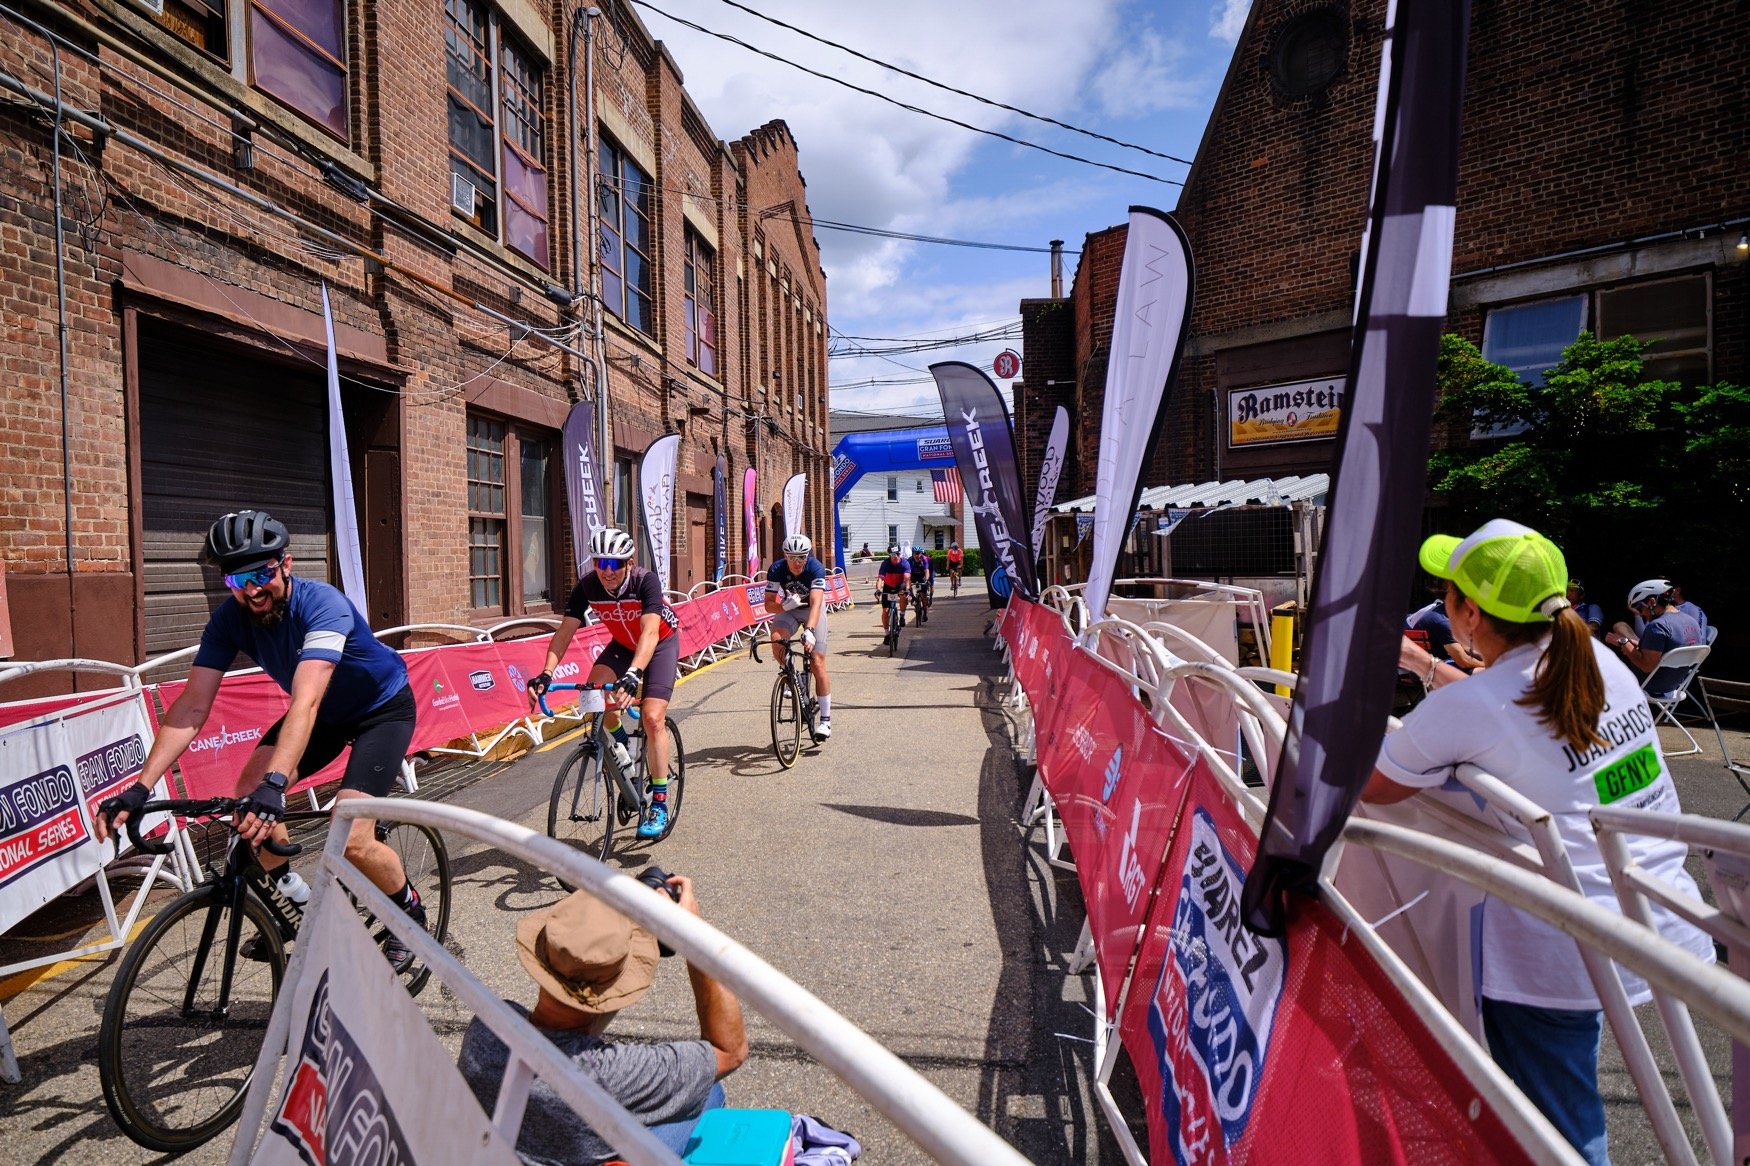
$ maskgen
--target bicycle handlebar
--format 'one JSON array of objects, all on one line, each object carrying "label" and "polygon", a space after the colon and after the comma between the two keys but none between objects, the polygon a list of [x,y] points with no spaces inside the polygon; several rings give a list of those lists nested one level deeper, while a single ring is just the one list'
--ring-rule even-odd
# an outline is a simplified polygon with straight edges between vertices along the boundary
[{"label": "bicycle handlebar", "polygon": [[[145,802],[137,816],[130,815],[124,825],[130,841],[142,852],[161,855],[171,853],[173,848],[170,844],[148,840],[140,834],[140,824],[148,814],[162,812],[176,814],[186,817],[220,817],[234,812],[244,799],[223,797],[204,799],[170,799]],[[263,840],[260,847],[277,856],[289,858],[302,852],[302,845],[290,843],[283,847],[270,837]]]},{"label": "bicycle handlebar", "polygon": [[583,691],[600,689],[604,693],[613,688],[617,687],[617,680],[603,684],[595,684],[572,682],[553,682],[548,685],[547,689],[537,695],[538,705],[543,715],[550,717],[554,715],[547,703],[546,693],[556,690]]}]

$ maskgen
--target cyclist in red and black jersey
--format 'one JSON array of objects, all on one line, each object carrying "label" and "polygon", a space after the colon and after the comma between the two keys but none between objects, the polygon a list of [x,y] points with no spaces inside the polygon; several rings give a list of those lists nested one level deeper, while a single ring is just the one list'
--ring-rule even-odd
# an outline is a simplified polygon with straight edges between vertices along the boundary
[{"label": "cyclist in red and black jersey", "polygon": [[[661,837],[667,826],[667,793],[670,741],[666,726],[666,712],[675,687],[678,668],[678,617],[665,600],[658,575],[634,564],[635,545],[629,534],[614,528],[599,528],[590,539],[594,567],[580,579],[567,600],[564,617],[550,642],[542,672],[529,681],[528,694],[532,707],[552,683],[552,672],[564,657],[574,635],[591,612],[607,629],[612,640],[592,667],[588,682],[593,685],[616,683],[608,695],[612,709],[626,708],[642,686],[640,714],[645,735],[653,803],[639,827],[640,837]],[[625,731],[617,717],[608,725],[616,741],[625,745]]]},{"label": "cyclist in red and black jersey", "polygon": [[[909,560],[902,556],[901,547],[892,544],[889,549],[887,558],[877,565],[877,599],[884,593],[896,596],[901,626],[904,627],[904,614],[907,606],[912,578]],[[884,631],[888,628],[890,607],[885,604],[882,608],[882,626]]]}]

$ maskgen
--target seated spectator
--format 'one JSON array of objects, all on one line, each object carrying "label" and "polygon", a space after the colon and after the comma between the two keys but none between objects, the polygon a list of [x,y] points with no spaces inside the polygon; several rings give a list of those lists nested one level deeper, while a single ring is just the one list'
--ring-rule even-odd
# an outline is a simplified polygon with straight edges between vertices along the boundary
[{"label": "seated spectator", "polygon": [[[1461,683],[1447,683],[1404,717],[1401,729],[1385,738],[1363,798],[1387,804],[1442,785],[1465,763],[1475,764],[1548,811],[1568,850],[1582,893],[1595,905],[1621,911],[1587,814],[1602,801],[1675,815],[1681,808],[1645,698],[1627,669],[1590,635],[1565,598],[1566,564],[1557,546],[1522,525],[1497,518],[1463,540],[1439,534],[1424,542],[1419,557],[1425,570],[1448,580],[1446,607],[1454,628],[1486,660],[1487,668]],[[1591,1165],[1609,1162],[1604,1107],[1597,1080],[1602,1010],[1575,941],[1556,927],[1489,896],[1477,935],[1482,1020],[1490,1055]],[[1639,867],[1695,896],[1684,843],[1637,834],[1623,839]],[[1654,908],[1658,932],[1702,961],[1715,959],[1709,936],[1662,908]],[[1516,841],[1529,847],[1532,836],[1518,818],[1502,815],[1498,824]],[[1623,985],[1636,1005],[1651,997],[1645,982],[1625,972]]]},{"label": "seated spectator", "polygon": [[1704,611],[1695,603],[1685,600],[1682,585],[1674,581],[1670,584],[1673,600],[1679,610],[1696,620],[1705,635],[1710,626],[1708,618]]},{"label": "seated spectator", "polygon": [[[1708,617],[1699,606],[1684,599],[1681,585],[1667,579],[1651,579],[1638,586],[1660,585],[1671,593],[1679,610],[1696,621],[1705,635],[1709,627]],[[1630,638],[1638,638],[1644,630],[1647,620],[1645,616],[1631,607],[1632,627],[1629,622],[1619,621],[1613,625],[1612,631]]]},{"label": "seated spectator", "polygon": [[1675,668],[1659,669],[1659,663],[1664,653],[1673,648],[1703,643],[1706,639],[1701,626],[1695,619],[1677,608],[1669,580],[1651,579],[1635,585],[1628,595],[1629,606],[1642,627],[1638,636],[1628,634],[1625,625],[1619,623],[1604,639],[1605,644],[1620,648],[1624,659],[1639,678],[1653,677],[1646,687],[1648,692],[1662,696],[1676,690],[1683,680],[1683,670]]},{"label": "seated spectator", "polygon": [[1431,652],[1435,660],[1452,663],[1464,672],[1469,673],[1482,666],[1482,660],[1456,638],[1450,621],[1445,613],[1443,599],[1436,600],[1412,613],[1406,619],[1406,629],[1413,631],[1420,631],[1427,635]]},{"label": "seated spectator", "polygon": [[1585,584],[1580,579],[1569,579],[1566,592],[1570,604],[1594,636],[1601,636],[1604,614],[1600,605],[1585,600]]},{"label": "seated spectator", "polygon": [[[701,1112],[725,1104],[720,1081],[745,1061],[749,1051],[740,1006],[733,993],[694,966],[687,966],[702,1036],[700,1040],[654,1043],[609,1041],[601,1035],[615,1014],[641,998],[651,985],[660,953],[657,939],[623,914],[581,890],[520,922],[516,930],[516,955],[539,990],[533,1010],[515,1007],[581,1071],[597,1082],[679,1156]],[[596,1166],[620,1156],[539,1076],[533,1081],[516,1149],[524,1161],[559,1166]],[[476,1017],[465,1033],[458,1066],[486,1113],[492,1113],[510,1054],[495,1033]],[[699,914],[691,880],[677,875],[667,879],[683,908]]]}]

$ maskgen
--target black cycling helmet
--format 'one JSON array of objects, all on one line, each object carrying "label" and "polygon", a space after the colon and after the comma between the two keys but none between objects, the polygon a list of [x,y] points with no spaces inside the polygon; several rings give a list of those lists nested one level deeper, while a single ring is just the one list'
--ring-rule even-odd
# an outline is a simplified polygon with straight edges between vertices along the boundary
[{"label": "black cycling helmet", "polygon": [[243,571],[277,561],[289,551],[289,534],[285,526],[265,511],[244,510],[225,514],[210,527],[205,547],[210,558],[226,573]]}]

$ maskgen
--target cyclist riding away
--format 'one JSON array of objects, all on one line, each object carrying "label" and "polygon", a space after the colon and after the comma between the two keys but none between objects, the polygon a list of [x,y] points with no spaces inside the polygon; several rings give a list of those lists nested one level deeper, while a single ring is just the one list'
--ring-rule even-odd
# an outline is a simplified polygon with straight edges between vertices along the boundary
[{"label": "cyclist riding away", "polygon": [[[878,564],[876,571],[878,598],[888,595],[896,596],[902,626],[909,595],[911,577],[909,561],[902,556],[901,547],[896,544],[889,547],[888,557]],[[881,620],[884,631],[888,628],[891,607],[883,603]]]},{"label": "cyclist riding away", "polygon": [[947,568],[950,579],[952,592],[957,593],[960,580],[963,569],[964,553],[956,539],[950,542],[946,555]]},{"label": "cyclist riding away", "polygon": [[909,561],[911,576],[911,583],[915,596],[918,609],[918,621],[920,625],[926,621],[928,609],[933,598],[933,585],[934,579],[933,562],[930,556],[922,546],[914,546],[912,555]]},{"label": "cyclist riding away", "polygon": [[[402,658],[372,635],[366,619],[341,591],[321,581],[294,578],[287,528],[264,511],[246,510],[225,514],[208,531],[204,556],[219,568],[232,595],[209,618],[184,690],[167,712],[136,784],[99,805],[95,828],[100,841],[139,812],[153,786],[201,732],[225,672],[242,652],[290,695],[289,711],[265,731],[241,771],[234,793],[243,799],[235,829],[257,846],[271,836],[282,845],[288,841],[282,819],[287,787],[323,768],[351,746],[337,800],[387,796],[399,772],[415,729],[415,704]],[[393,847],[376,839],[373,820],[354,819],[349,828],[345,856],[423,928],[427,914]],[[263,850],[257,858],[285,897],[302,903],[310,889],[282,858]],[[383,950],[398,970],[411,962],[412,951],[391,933]]]},{"label": "cyclist riding away", "polygon": [[[608,695],[612,710],[627,708],[643,686],[640,712],[645,738],[652,803],[638,827],[639,837],[660,838],[668,826],[669,738],[665,715],[676,684],[679,647],[677,613],[665,602],[659,575],[633,563],[636,551],[633,539],[624,530],[598,527],[589,539],[594,567],[583,575],[570,594],[561,623],[551,639],[542,672],[530,680],[527,694],[532,708],[548,689],[572,639],[591,611],[604,624],[612,640],[589,672],[590,685],[615,684]],[[617,714],[607,725],[618,750],[624,750],[628,735]],[[630,763],[630,755],[622,752],[618,759],[623,769]]]},{"label": "cyclist riding away", "polygon": [[767,572],[765,609],[774,616],[771,622],[771,639],[781,660],[781,645],[801,628],[818,699],[820,712],[815,734],[819,740],[831,737],[831,696],[825,656],[828,644],[825,567],[812,553],[812,541],[803,534],[792,534],[783,543],[783,557],[772,565]]}]

